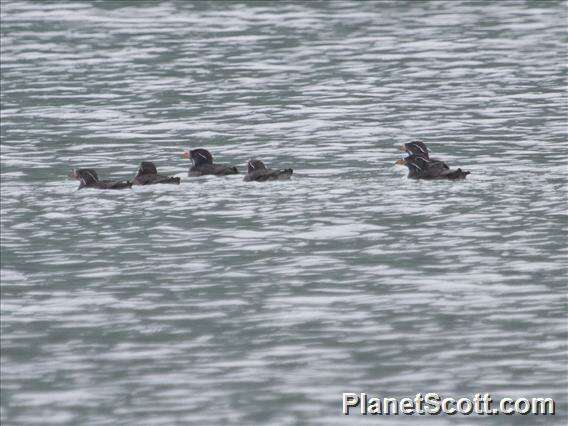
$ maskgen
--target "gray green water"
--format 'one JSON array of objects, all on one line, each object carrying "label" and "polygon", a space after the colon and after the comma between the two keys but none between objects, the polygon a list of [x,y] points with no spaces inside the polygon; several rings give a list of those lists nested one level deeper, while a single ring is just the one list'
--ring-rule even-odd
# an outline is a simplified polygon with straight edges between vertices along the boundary
[{"label": "gray green water", "polygon": [[[566,339],[567,204],[566,2],[398,2],[265,3],[253,2],[1,2],[2,109],[1,114],[1,348],[1,422],[6,425],[53,424],[81,425],[258,424],[566,424],[567,374]],[[407,417],[377,418],[340,415],[342,391],[397,397],[428,391],[458,398],[488,391],[495,397],[554,397],[559,404],[557,417]],[[70,167],[95,167],[103,177],[131,178],[143,158],[155,161],[162,172],[185,177],[188,165],[179,155],[186,148],[208,147],[220,162],[242,165],[250,157],[297,170],[291,182],[256,184],[242,183],[242,177],[184,179],[180,187],[149,187],[120,192],[76,191],[77,183],[65,179]],[[393,163],[398,157],[397,144],[422,137],[437,156],[473,172],[464,183],[412,182]]]}]

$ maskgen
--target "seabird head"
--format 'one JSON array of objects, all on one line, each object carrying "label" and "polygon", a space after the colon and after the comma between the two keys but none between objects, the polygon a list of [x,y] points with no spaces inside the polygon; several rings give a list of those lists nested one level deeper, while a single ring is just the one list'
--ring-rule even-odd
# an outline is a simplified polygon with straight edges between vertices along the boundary
[{"label": "seabird head", "polygon": [[248,173],[251,173],[257,170],[262,170],[267,168],[261,160],[252,159],[247,162]]},{"label": "seabird head", "polygon": [[206,149],[198,148],[199,149],[194,149],[184,153],[183,157],[188,158],[192,161],[194,166],[197,166],[205,164],[213,164],[213,158],[210,152]]},{"label": "seabird head", "polygon": [[143,161],[138,169],[137,176],[148,175],[153,175],[157,174],[157,170],[153,162],[149,162]]},{"label": "seabird head", "polygon": [[408,153],[411,155],[415,155],[429,159],[429,150],[424,142],[420,141],[421,140],[416,140],[402,145],[399,149]]}]

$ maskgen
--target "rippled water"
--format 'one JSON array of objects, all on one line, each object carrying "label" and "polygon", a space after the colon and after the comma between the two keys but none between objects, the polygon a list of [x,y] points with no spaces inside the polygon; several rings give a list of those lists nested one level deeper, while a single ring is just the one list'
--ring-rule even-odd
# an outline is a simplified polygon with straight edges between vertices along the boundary
[{"label": "rippled water", "polygon": [[[363,392],[383,396],[409,396],[422,391],[457,397],[488,391],[495,397],[554,397],[560,405],[557,417],[452,417],[388,418],[389,424],[425,423],[562,424],[566,421],[566,283],[567,277],[566,2],[396,2],[267,3],[175,2],[2,2],[2,194],[2,424],[328,424],[379,423],[387,419],[340,415],[341,392]],[[186,148],[208,147],[220,162],[242,166],[253,156],[274,166],[295,168],[291,182],[244,183],[241,176],[185,179],[188,164],[178,155]],[[77,183],[65,179],[71,167],[95,167],[102,177],[131,178],[142,159],[154,160],[161,172],[182,176],[183,184],[112,192],[76,191]],[[424,138],[436,156],[472,172],[465,182],[412,182],[394,164],[399,143]]]}]

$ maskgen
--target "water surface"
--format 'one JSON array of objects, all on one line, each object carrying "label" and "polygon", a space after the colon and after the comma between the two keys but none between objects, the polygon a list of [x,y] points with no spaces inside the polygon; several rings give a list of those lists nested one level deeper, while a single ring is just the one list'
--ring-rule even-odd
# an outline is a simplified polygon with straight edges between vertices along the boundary
[{"label": "water surface", "polygon": [[[340,415],[342,391],[403,398],[425,391],[456,397],[488,392],[498,397],[554,397],[560,404],[557,417],[392,417],[389,424],[537,424],[566,423],[566,280],[567,276],[566,3],[549,1],[504,2],[398,2],[265,3],[261,2],[2,2],[2,107],[1,111],[2,313],[2,424],[43,424],[375,424],[387,419]],[[189,179],[180,153],[190,147],[208,147],[218,161],[242,166],[252,156],[274,166],[295,168],[293,181],[261,184],[242,182],[242,176]],[[183,184],[112,192],[76,191],[77,183],[65,179],[71,167],[95,167],[102,177],[131,178],[142,160],[154,160],[161,172],[181,176]],[[426,141],[436,156],[472,172],[465,182],[412,182],[393,163],[400,156],[396,146],[418,137]]]}]

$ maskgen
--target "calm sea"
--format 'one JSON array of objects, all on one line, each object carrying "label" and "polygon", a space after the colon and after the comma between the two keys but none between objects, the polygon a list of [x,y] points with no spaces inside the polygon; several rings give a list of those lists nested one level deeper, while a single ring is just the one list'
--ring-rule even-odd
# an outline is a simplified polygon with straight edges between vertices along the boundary
[{"label": "calm sea", "polygon": [[[1,421],[3,425],[195,425],[507,424],[566,424],[567,396],[567,66],[567,3],[559,1],[175,2],[1,2]],[[558,404],[556,417],[511,416],[371,417],[341,415],[341,392],[365,392],[374,396],[402,397],[428,392],[459,398],[487,392],[494,397],[553,397]],[[292,181],[261,184],[243,182],[241,176],[186,179],[189,164],[179,156],[184,149],[208,147],[219,162],[243,167],[248,158],[260,158],[270,166],[295,168]],[[182,177],[182,184],[113,192],[81,191],[66,176],[72,167],[94,167],[103,178],[132,179],[141,160],[153,160],[161,172]],[[427,142],[434,156],[472,172],[465,182],[418,182],[406,180],[406,168],[395,167],[399,144],[419,138]]]}]

